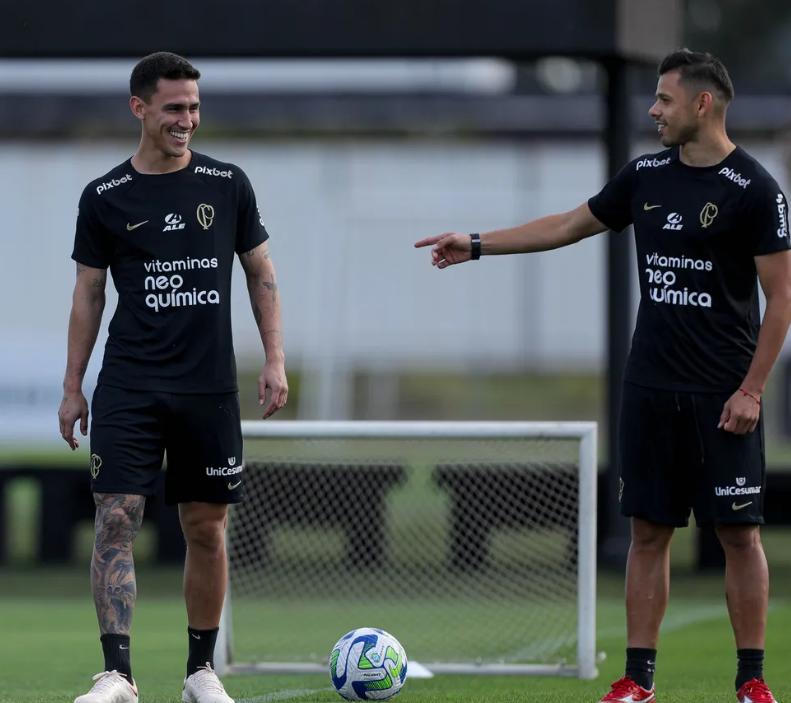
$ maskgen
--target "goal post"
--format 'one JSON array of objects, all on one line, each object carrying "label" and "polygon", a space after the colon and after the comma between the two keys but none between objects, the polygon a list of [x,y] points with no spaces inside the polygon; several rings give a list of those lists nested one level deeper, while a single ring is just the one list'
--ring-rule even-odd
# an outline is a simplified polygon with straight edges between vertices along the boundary
[{"label": "goal post", "polygon": [[214,664],[220,673],[326,673],[330,650],[339,637],[357,627],[379,627],[398,637],[410,659],[433,673],[532,674],[596,678],[597,425],[593,422],[500,422],[244,421],[243,425],[246,501],[231,507],[226,537],[229,576]]}]

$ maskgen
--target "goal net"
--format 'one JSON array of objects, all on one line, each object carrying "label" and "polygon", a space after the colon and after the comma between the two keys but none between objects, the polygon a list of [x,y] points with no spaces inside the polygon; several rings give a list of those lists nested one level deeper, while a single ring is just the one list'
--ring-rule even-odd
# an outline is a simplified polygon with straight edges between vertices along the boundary
[{"label": "goal net", "polygon": [[227,533],[229,581],[215,663],[218,670],[233,673],[286,672],[325,672],[332,645],[345,633],[360,627],[377,627],[392,633],[402,644],[411,662],[418,662],[434,673],[525,673],[595,677],[596,446],[596,423],[276,422],[244,421],[246,501],[231,508]]}]

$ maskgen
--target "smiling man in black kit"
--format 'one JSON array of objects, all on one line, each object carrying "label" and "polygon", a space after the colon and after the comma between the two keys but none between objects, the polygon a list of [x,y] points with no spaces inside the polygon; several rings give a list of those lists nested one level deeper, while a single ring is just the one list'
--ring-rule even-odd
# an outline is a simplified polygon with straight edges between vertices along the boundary
[{"label": "smiling man in black kit", "polygon": [[[482,256],[549,251],[608,230],[620,231],[634,224],[641,297],[632,346],[625,372],[618,445],[622,513],[631,518],[632,538],[626,574],[627,645],[625,674],[601,702],[650,703],[655,700],[654,677],[659,631],[668,601],[670,544],[675,528],[687,526],[692,511],[698,525],[714,525],[727,557],[726,584],[727,603],[737,648],[736,697],[740,703],[776,703],[762,676],[769,576],[760,536],[765,482],[764,430],[761,397],[791,323],[791,261],[787,199],[772,176],[746,151],[730,142],[725,127],[726,110],[735,93],[723,63],[709,55],[681,50],[668,55],[660,66],[656,101],[650,111],[666,150],[630,161],[595,197],[570,212],[544,217],[514,228],[473,235],[451,233],[424,239],[414,246],[432,246],[432,264],[441,269]],[[767,299],[764,317],[760,319],[758,281]]]},{"label": "smiling man in black kit", "polygon": [[231,276],[235,256],[240,257],[266,358],[258,388],[265,419],[285,405],[288,393],[281,336],[280,299],[266,231],[250,181],[238,166],[217,161],[189,149],[190,139],[200,123],[199,72],[182,57],[164,51],[144,58],[133,70],[130,81],[132,113],[142,122],[142,139],[135,155],[86,187],[80,200],[73,254],[77,276],[68,333],[68,358],[59,417],[61,434],[73,450],[80,446],[73,429],[78,420],[83,435],[87,434],[89,410],[81,387],[103,315],[107,269],[111,270],[118,298],[91,407],[91,487],[97,508],[91,580],[106,665],[90,692],[77,698],[75,703],[138,703],[138,694],[131,670],[130,627],[137,596],[132,547],[142,521],[146,497],[153,495],[155,481],[167,452],[166,502],[177,505],[187,547],[184,581],[189,651],[181,698],[187,703],[233,703],[213,669],[214,652],[227,578],[224,534],[228,505],[244,499],[242,434],[231,323]]}]

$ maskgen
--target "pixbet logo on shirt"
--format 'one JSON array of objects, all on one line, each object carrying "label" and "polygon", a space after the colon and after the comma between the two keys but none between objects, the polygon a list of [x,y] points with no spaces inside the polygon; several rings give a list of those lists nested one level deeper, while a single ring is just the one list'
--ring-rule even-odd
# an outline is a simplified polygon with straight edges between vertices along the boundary
[{"label": "pixbet logo on shirt", "polygon": [[751,179],[744,179],[741,173],[737,173],[732,169],[725,167],[719,173],[719,175],[723,175],[730,180],[741,187],[745,189],[751,183]]},{"label": "pixbet logo on shirt", "polygon": [[132,176],[128,174],[123,177],[119,179],[113,179],[109,182],[103,183],[96,188],[97,194],[101,194],[107,190],[117,186],[128,182],[132,180]]},{"label": "pixbet logo on shirt", "polygon": [[211,259],[192,259],[184,261],[165,262],[155,261],[144,264],[146,271],[150,273],[154,271],[172,273],[172,275],[147,275],[144,280],[144,291],[151,291],[145,298],[146,305],[157,312],[161,312],[161,308],[194,306],[220,303],[219,291],[213,290],[199,290],[195,287],[191,290],[181,290],[185,284],[183,276],[172,271],[185,271],[197,269],[218,268],[218,262],[216,258]]},{"label": "pixbet logo on shirt", "polygon": [[642,168],[653,168],[660,167],[666,165],[670,163],[671,160],[668,156],[668,158],[661,160],[655,158],[651,159],[644,159],[637,162],[636,166],[636,170],[640,170]]},{"label": "pixbet logo on shirt", "polygon": [[222,171],[218,170],[216,167],[212,168],[203,166],[197,166],[194,171],[197,175],[199,173],[212,176],[228,178],[232,178],[233,174],[232,170]]}]

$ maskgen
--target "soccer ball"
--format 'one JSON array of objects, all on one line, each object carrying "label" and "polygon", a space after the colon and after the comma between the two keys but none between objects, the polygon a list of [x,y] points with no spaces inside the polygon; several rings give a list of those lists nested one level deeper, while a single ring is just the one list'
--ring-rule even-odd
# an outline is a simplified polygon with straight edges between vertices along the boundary
[{"label": "soccer ball", "polygon": [[375,700],[382,701],[392,698],[401,690],[407,675],[407,658],[403,648],[396,638],[381,629],[369,628],[360,628],[347,633],[334,646],[329,658],[329,668],[330,678],[335,688],[343,698],[353,701]]}]

